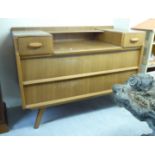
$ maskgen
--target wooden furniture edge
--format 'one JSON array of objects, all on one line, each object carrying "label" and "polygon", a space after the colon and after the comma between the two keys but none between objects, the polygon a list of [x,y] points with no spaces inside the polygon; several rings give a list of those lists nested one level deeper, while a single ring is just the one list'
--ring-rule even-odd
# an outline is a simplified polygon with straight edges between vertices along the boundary
[{"label": "wooden furniture edge", "polygon": [[147,31],[155,32],[155,30],[142,28],[134,28],[134,27],[130,29],[140,31],[142,32]]},{"label": "wooden furniture edge", "polygon": [[143,59],[144,51],[144,46],[142,46],[141,49],[140,53],[139,62],[138,72],[141,72],[141,67]]},{"label": "wooden furniture edge", "polygon": [[56,26],[51,27],[53,26],[45,27],[12,27],[11,30],[12,32],[17,31],[29,31],[38,30],[45,31],[51,33],[69,33],[67,32],[71,33],[74,32],[72,33],[89,32],[101,32],[106,29],[113,29],[113,26],[109,25],[111,26],[106,25],[108,26],[62,26],[54,27]]},{"label": "wooden furniture edge", "polygon": [[22,107],[25,108],[25,104],[26,106],[25,101],[24,88],[22,82],[23,84],[23,78],[21,66],[20,57],[18,52],[16,52],[16,64],[18,69],[17,70],[18,74],[19,82],[20,91],[22,100]]},{"label": "wooden furniture edge", "polygon": [[94,50],[80,50],[76,52],[75,51],[73,52],[71,51],[63,53],[64,52],[55,52],[54,50],[53,55],[54,56],[60,56],[75,55],[80,55],[91,54],[95,53],[93,54],[102,53],[106,53],[116,51],[114,52],[119,51],[123,50],[121,51],[126,50],[120,46],[115,46],[110,48],[109,49],[105,48],[97,50],[98,49]]}]

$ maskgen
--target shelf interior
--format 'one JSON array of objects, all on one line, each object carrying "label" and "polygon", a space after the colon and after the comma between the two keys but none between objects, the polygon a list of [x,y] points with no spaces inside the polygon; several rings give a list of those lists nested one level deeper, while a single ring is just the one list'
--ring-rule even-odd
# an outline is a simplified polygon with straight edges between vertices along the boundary
[{"label": "shelf interior", "polygon": [[76,41],[59,41],[55,42],[54,47],[54,52],[57,54],[61,53],[65,54],[70,53],[87,52],[96,51],[113,50],[121,49],[121,47],[120,46],[116,46],[111,44],[102,42],[100,41],[84,40],[80,40]]},{"label": "shelf interior", "polygon": [[97,52],[107,50],[116,50],[123,49],[119,46],[118,46],[99,40],[98,36],[102,33],[105,33],[103,32],[93,32],[89,33],[76,33],[58,34],[54,34],[54,53],[57,54],[68,54],[73,53],[90,52]]}]

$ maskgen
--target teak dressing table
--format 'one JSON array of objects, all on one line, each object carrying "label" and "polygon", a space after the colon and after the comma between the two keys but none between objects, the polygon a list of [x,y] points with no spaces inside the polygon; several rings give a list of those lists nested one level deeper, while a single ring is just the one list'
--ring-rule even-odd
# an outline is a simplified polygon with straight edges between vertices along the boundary
[{"label": "teak dressing table", "polygon": [[54,27],[12,28],[12,32],[14,43],[20,89],[22,100],[22,107],[25,109],[39,109],[34,128],[38,128],[44,111],[48,106],[52,106],[67,103],[74,101],[111,93],[112,85],[116,83],[123,83],[132,75],[139,71],[139,67],[143,53],[143,44],[145,36],[145,32],[135,31],[124,31],[116,30],[111,26],[105,26],[95,27]]}]

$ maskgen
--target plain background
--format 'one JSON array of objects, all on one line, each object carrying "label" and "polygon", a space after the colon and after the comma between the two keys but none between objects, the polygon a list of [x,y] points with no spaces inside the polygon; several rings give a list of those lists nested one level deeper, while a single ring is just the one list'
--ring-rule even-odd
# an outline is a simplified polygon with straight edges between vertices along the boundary
[{"label": "plain background", "polygon": [[20,105],[21,103],[18,83],[14,52],[11,35],[10,34],[10,28],[18,26],[93,26],[108,25],[112,25],[116,18],[125,19],[130,20],[130,27],[146,19],[155,17],[154,4],[153,0],[142,1],[128,0],[107,0],[109,1],[101,0],[43,0],[45,1],[39,0],[14,0],[10,1],[6,0],[1,3],[0,9],[0,69],[0,78],[3,95],[8,107],[13,106]]},{"label": "plain background", "polygon": [[[113,20],[117,18],[127,18],[131,19],[132,24],[140,22],[148,18],[155,18],[154,0],[6,0],[0,2],[0,18],[23,18],[21,19],[12,19],[0,20],[0,78],[3,85],[3,89],[5,100],[9,98],[12,104],[17,104],[15,100],[19,101],[19,93],[17,81],[15,62],[14,55],[12,48],[11,40],[8,36],[10,32],[10,27],[19,25],[22,26],[29,26],[33,25],[37,26],[47,24],[47,22],[50,26],[57,25],[63,26],[70,25],[103,25],[112,23]],[[124,155],[125,154],[129,155],[134,154],[140,154],[145,155],[154,153],[154,138],[144,137],[100,137],[91,137],[87,138],[83,137],[74,137],[70,138],[66,137],[51,137],[53,138],[46,137],[34,138],[24,137],[17,138],[15,137],[1,137],[0,139],[1,153],[6,155],[22,153],[23,155],[32,154],[66,154],[70,155],[75,154],[75,155],[90,154],[88,155],[96,154],[100,155],[107,154],[109,155],[114,154]],[[38,21],[31,19],[23,19],[26,18],[33,18],[32,17],[39,18]],[[50,20],[46,20],[46,18],[50,18]]]}]

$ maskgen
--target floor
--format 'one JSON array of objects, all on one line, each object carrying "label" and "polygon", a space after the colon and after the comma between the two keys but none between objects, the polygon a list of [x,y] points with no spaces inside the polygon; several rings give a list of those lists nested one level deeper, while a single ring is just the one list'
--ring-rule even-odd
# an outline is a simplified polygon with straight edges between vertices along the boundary
[{"label": "floor", "polygon": [[151,132],[151,131],[145,122],[141,122],[136,119],[127,111],[123,108],[117,107],[113,101],[113,100],[111,95],[100,97],[89,100],[59,106],[50,108],[46,111],[43,118],[42,123],[39,129],[34,129],[33,126],[37,112],[36,110],[30,111],[32,110],[23,111],[20,106],[8,108],[8,116],[10,128],[10,132],[0,135],[5,136],[22,136],[20,135],[27,136],[137,136],[145,133],[146,134]]}]

